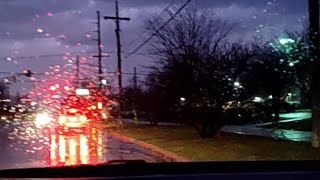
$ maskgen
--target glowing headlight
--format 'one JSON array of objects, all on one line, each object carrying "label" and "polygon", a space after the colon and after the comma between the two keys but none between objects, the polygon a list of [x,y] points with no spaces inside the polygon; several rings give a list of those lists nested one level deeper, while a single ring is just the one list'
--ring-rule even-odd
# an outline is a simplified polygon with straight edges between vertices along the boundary
[{"label": "glowing headlight", "polygon": [[51,122],[52,119],[51,118],[48,114],[44,113],[40,113],[36,115],[35,121],[36,125],[45,125]]},{"label": "glowing headlight", "polygon": [[79,117],[79,120],[83,122],[86,121],[87,121],[87,117],[84,115],[83,115]]},{"label": "glowing headlight", "polygon": [[66,117],[64,116],[60,116],[59,119],[59,123],[65,123],[66,119]]}]

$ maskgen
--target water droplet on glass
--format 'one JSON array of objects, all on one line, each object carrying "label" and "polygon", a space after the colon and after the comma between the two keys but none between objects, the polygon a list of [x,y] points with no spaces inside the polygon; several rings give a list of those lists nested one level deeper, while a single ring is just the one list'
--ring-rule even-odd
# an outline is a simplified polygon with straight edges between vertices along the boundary
[{"label": "water droplet on glass", "polygon": [[42,28],[37,28],[36,32],[37,31],[39,33],[43,33],[44,32]]},{"label": "water droplet on glass", "polygon": [[53,15],[53,13],[52,12],[48,12],[47,16],[48,15],[50,17],[54,16]]}]

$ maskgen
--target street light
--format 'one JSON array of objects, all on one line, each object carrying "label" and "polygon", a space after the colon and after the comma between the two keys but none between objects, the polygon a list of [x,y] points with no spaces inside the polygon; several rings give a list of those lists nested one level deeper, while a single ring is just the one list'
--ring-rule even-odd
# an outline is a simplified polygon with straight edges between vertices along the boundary
[{"label": "street light", "polygon": [[182,97],[180,97],[180,101],[185,102],[186,100],[186,98]]},{"label": "street light", "polygon": [[289,38],[280,38],[279,40],[280,44],[284,45],[290,43],[294,43],[295,41],[293,39]]},{"label": "street light", "polygon": [[104,79],[102,81],[101,79],[101,83],[104,85],[107,85],[107,81],[108,80]]}]

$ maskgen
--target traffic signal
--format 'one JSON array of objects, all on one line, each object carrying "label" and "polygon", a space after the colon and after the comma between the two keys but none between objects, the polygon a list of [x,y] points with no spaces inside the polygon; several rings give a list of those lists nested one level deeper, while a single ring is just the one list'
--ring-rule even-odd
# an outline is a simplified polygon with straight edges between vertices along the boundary
[{"label": "traffic signal", "polygon": [[32,77],[33,74],[34,73],[29,70],[23,70],[23,75],[25,75],[27,77]]}]

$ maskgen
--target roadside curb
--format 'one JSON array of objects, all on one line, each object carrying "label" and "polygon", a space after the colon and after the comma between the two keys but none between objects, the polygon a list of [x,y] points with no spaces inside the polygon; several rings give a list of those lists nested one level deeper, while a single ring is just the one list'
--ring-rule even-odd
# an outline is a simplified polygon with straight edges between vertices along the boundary
[{"label": "roadside curb", "polygon": [[130,142],[138,145],[150,151],[157,156],[165,159],[166,162],[189,162],[192,160],[189,160],[176,154],[163,149],[148,143],[142,141],[129,137],[123,135],[112,131],[107,132],[112,136],[113,136],[124,141]]}]

